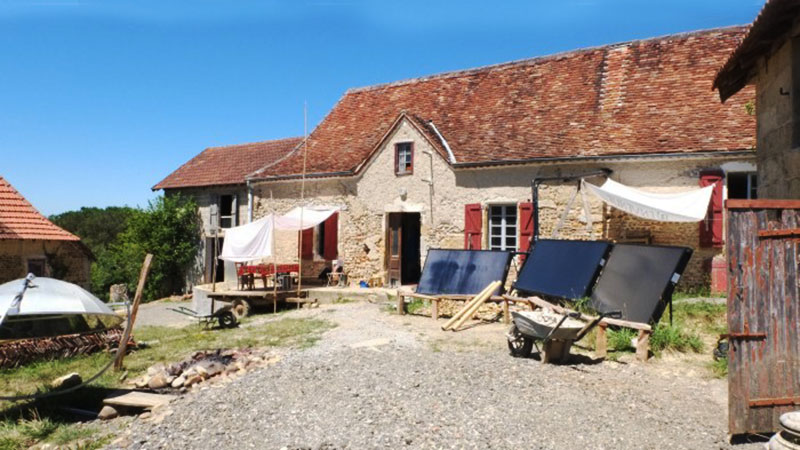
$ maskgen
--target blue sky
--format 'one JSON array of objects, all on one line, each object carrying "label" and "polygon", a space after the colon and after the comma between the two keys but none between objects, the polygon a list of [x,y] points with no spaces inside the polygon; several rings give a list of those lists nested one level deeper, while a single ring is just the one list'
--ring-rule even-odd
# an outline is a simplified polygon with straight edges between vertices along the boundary
[{"label": "blue sky", "polygon": [[714,27],[751,23],[764,3],[756,0],[686,0],[657,2],[604,0],[397,1],[339,0],[235,0],[156,1],[145,0],[0,0],[0,173],[46,215],[88,206],[143,205],[155,195],[149,188],[205,147],[303,135],[303,102],[308,102],[309,128],[313,128],[348,88],[560,52],[572,49]]}]

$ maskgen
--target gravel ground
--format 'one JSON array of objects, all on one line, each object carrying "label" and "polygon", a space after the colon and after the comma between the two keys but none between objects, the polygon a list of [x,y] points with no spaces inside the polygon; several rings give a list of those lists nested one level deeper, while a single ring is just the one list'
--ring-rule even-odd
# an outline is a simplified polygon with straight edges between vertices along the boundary
[{"label": "gravel ground", "polygon": [[196,323],[197,320],[185,315],[170,310],[167,308],[176,308],[183,306],[191,308],[191,300],[187,301],[161,301],[142,304],[140,306],[136,318],[135,328],[146,326],[159,326],[182,327],[192,323]]},{"label": "gravel ground", "polygon": [[[314,348],[290,352],[278,364],[248,374],[229,383],[208,386],[174,401],[166,415],[135,421],[111,447],[146,448],[245,448],[292,449],[377,448],[628,449],[671,448],[700,449],[727,448],[725,381],[696,376],[675,375],[675,369],[664,370],[665,362],[642,364],[592,361],[589,357],[578,357],[575,365],[558,366],[508,357],[503,336],[504,326],[497,324],[477,327],[458,333],[442,333],[429,318],[388,315],[376,305],[357,303],[293,312],[286,316],[318,316],[337,323]],[[763,448],[763,444],[735,445],[740,450]]]}]

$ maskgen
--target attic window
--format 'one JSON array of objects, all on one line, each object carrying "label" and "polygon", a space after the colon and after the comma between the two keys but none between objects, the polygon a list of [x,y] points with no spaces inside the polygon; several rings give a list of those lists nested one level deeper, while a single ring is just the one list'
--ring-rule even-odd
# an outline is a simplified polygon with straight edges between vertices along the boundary
[{"label": "attic window", "polygon": [[413,173],[413,143],[409,142],[404,143],[397,143],[395,146],[395,175],[408,175]]},{"label": "attic window", "polygon": [[237,212],[237,195],[221,195],[219,198],[219,224],[220,228],[229,228],[237,226],[238,224],[236,212]]}]

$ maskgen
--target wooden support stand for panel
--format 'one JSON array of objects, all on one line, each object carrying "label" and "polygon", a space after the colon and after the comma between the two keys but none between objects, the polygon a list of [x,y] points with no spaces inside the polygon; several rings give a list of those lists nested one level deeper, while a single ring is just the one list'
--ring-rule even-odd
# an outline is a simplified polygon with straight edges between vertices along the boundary
[{"label": "wooden support stand for panel", "polygon": [[607,356],[607,324],[602,323],[598,325],[595,343],[595,353],[596,357],[605,359]]},{"label": "wooden support stand for panel", "polygon": [[[424,299],[431,302],[431,318],[438,321],[440,309],[440,302],[444,300],[463,301],[468,301],[474,298],[474,296],[464,295],[460,295],[432,296],[423,294],[419,294],[411,292],[399,292],[396,307],[397,312],[400,316],[405,314],[405,297]],[[510,317],[509,306],[513,301],[500,296],[491,296],[487,301],[501,304],[503,315],[503,323],[507,324],[511,322]]]}]

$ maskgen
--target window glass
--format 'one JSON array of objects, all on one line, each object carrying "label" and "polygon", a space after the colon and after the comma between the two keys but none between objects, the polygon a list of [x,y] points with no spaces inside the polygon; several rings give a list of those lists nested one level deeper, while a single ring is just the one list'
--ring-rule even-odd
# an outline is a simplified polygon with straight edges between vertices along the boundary
[{"label": "window glass", "polygon": [[45,259],[41,258],[37,258],[35,259],[29,259],[27,262],[27,273],[31,273],[38,277],[42,277],[46,276],[46,263]]},{"label": "window glass", "polygon": [[395,159],[397,163],[396,172],[397,175],[413,173],[413,156],[412,143],[397,143],[395,149],[396,153],[396,157]]},{"label": "window glass", "polygon": [[726,174],[727,182],[727,197],[733,199],[753,199],[757,198],[757,174],[754,172],[731,172]]},{"label": "window glass", "polygon": [[517,249],[517,209],[516,205],[495,205],[490,207],[489,214],[489,248],[492,250],[500,250],[513,251]]}]

